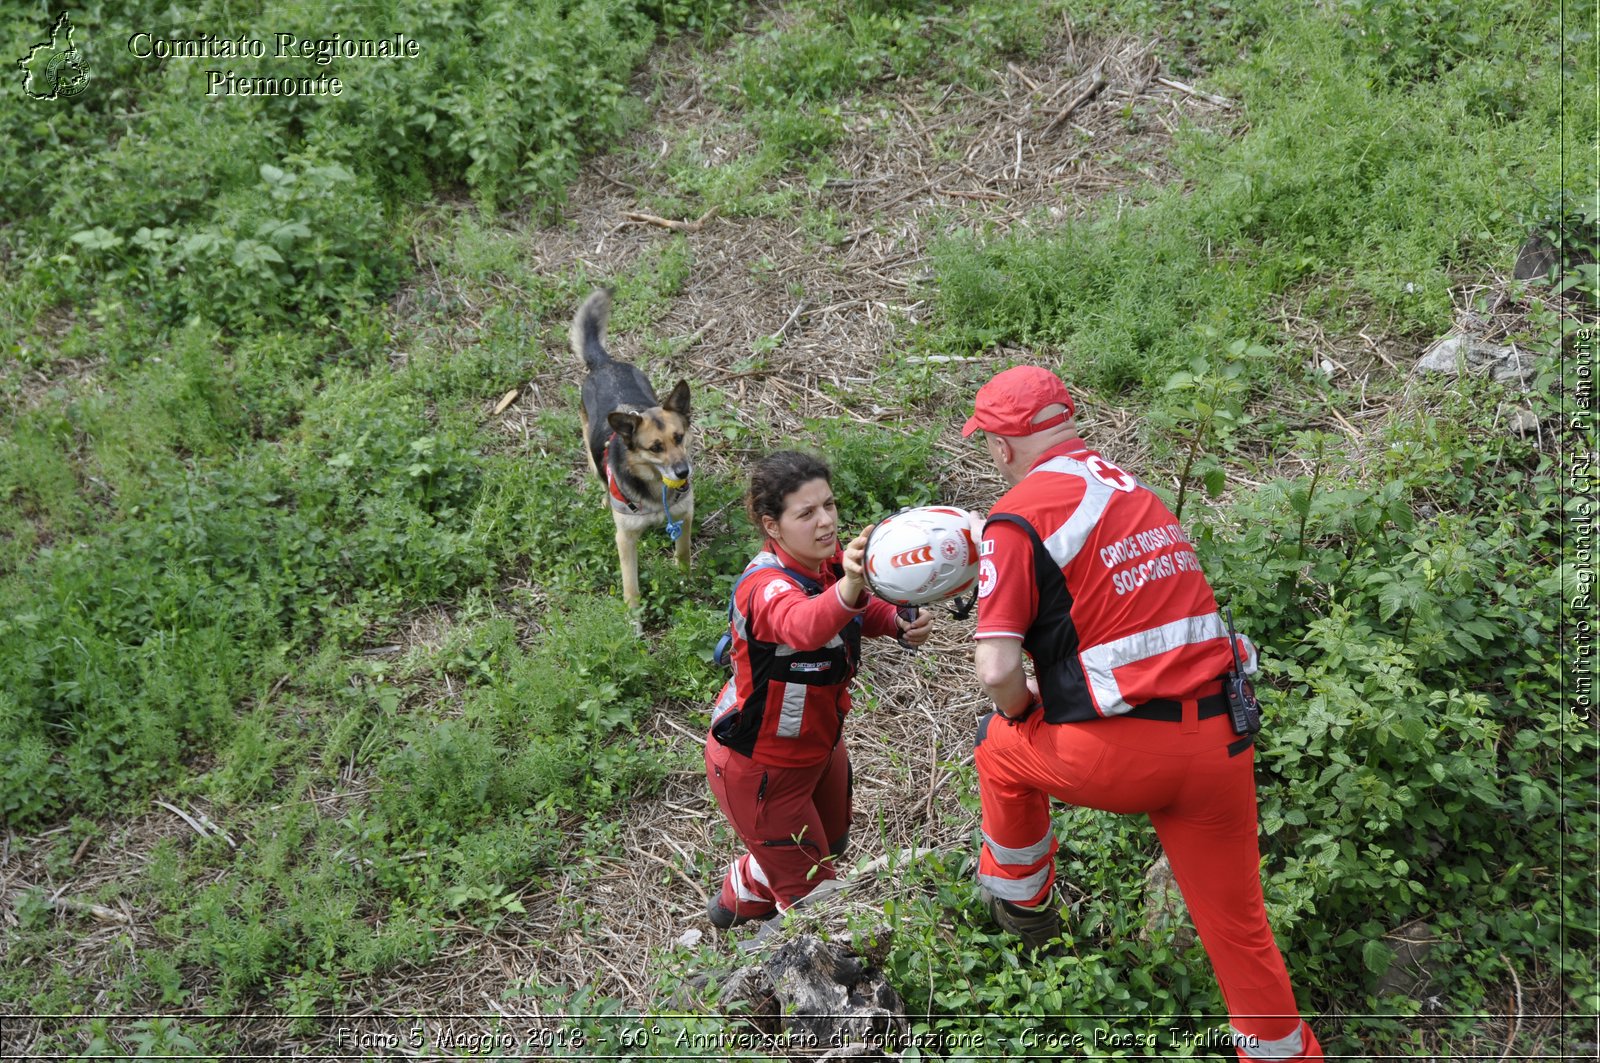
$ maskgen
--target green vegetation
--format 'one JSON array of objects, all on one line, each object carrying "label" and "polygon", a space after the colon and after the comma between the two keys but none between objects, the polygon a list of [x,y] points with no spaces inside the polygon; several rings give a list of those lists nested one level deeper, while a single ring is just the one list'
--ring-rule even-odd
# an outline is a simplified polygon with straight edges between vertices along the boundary
[{"label": "green vegetation", "polygon": [[[973,235],[952,240],[941,250],[939,298],[945,325],[935,344],[976,350],[998,343],[1057,344],[1073,352],[1076,375],[1106,390],[1157,385],[1190,360],[1200,330],[1203,358],[1214,359],[1229,339],[1280,340],[1277,305],[1291,296],[1309,317],[1365,323],[1401,335],[1439,334],[1450,326],[1453,283],[1476,262],[1521,240],[1564,176],[1575,194],[1593,174],[1594,113],[1572,111],[1560,146],[1551,137],[1563,124],[1562,93],[1579,93],[1583,78],[1530,49],[1530,41],[1568,41],[1579,52],[1590,30],[1548,4],[1349,4],[1342,18],[1236,3],[1234,16],[1195,30],[1189,53],[1229,95],[1240,97],[1249,116],[1249,133],[1228,139],[1193,129],[1179,140],[1184,182],[1156,190],[1143,210],[1093,219],[1042,240],[1027,233],[996,241]],[[1395,78],[1398,10],[1450,10],[1430,50],[1428,79]],[[1147,17],[1157,22],[1182,5],[1155,4]],[[1268,359],[1258,371],[1279,372]]]},{"label": "green vegetation", "polygon": [[[85,970],[53,966],[80,921],[40,884],[11,891],[0,999],[15,1012],[169,1011],[128,1028],[63,1022],[41,1050],[174,1056],[250,1050],[239,1031],[200,1017],[240,1010],[298,1015],[306,1044],[326,1035],[309,1016],[343,1010],[525,913],[528,894],[597,877],[619,853],[618,821],[673,773],[698,769],[644,726],[661,712],[698,722],[721,677],[705,662],[751,534],[738,506],[738,463],[783,439],[745,424],[731,393],[697,383],[699,533],[690,579],[660,550],[641,551],[644,614],[630,619],[616,598],[612,529],[576,452],[576,385],[545,396],[515,440],[484,419],[486,404],[564,356],[567,316],[594,283],[617,286],[615,329],[664,362],[682,350],[657,324],[698,273],[695,241],[662,238],[617,277],[531,266],[527,220],[556,217],[581,162],[648,118],[629,81],[662,41],[701,66],[715,126],[659,129],[640,206],[669,215],[785,219],[820,254],[862,223],[816,204],[838,148],[907,96],[925,107],[1043,50],[1068,16],[1079,38],[1159,34],[1163,68],[1234,101],[1216,125],[1176,127],[1170,184],[1139,183],[1078,221],[938,228],[924,319],[903,329],[865,389],[917,418],[874,427],[801,409],[804,442],[829,456],[849,520],[940,497],[941,450],[999,348],[1027,348],[1097,402],[1139,406],[1152,481],[1169,484],[1216,586],[1264,647],[1268,725],[1258,749],[1268,906],[1308,1014],[1365,1015],[1318,1024],[1326,1049],[1351,1056],[1499,1053],[1483,1026],[1515,983],[1531,1008],[1595,1014],[1594,762],[1592,642],[1577,638],[1592,575],[1592,473],[1571,458],[1596,451],[1579,329],[1597,320],[1596,89],[1594,8],[1532,0],[1281,2],[802,0],[756,15],[729,0],[318,4],[272,0],[252,7],[86,3],[71,13],[94,82],[70,102],[0,95],[0,392],[0,823],[73,896],[78,857],[154,801],[205,803],[217,828],[159,841],[89,904],[127,900],[151,932]],[[1022,1016],[1066,1012],[1060,1031],[1093,1033],[1113,1013],[1132,1031],[1200,1030],[1222,1007],[1199,946],[1140,941],[1139,875],[1158,849],[1143,823],[1072,809],[1058,816],[1064,878],[1083,894],[1064,963],[1025,965],[979,914],[968,850],[898,869],[899,898],[852,923],[929,1034],[959,1034],[975,1013],[1012,1058],[1038,1058],[1018,1039]],[[403,32],[425,43],[418,60],[335,62],[352,100],[205,98],[200,60],[141,60],[119,45],[132,31],[262,33]],[[1383,353],[1418,351],[1468,313],[1507,321],[1502,340],[1542,357],[1528,385],[1411,376]],[[1384,935],[1422,919],[1438,940],[1428,962],[1441,1016],[1376,981],[1397,958]],[[616,1051],[615,1002],[526,973],[511,991],[580,1016],[596,1051]],[[1530,230],[1557,249],[1552,276],[1498,287]],[[691,970],[726,968],[727,949],[664,951],[660,1005]],[[8,41],[46,34],[36,8],[0,3]],[[1332,380],[1317,360],[1345,340],[1371,364]],[[242,75],[305,76],[328,68],[273,59],[237,62]],[[597,910],[576,901],[548,918],[599,941]],[[732,372],[761,373],[781,342],[767,337]],[[1508,434],[1508,410],[1534,413],[1540,434]],[[949,764],[965,805],[976,801],[971,769]],[[754,149],[719,163],[719,137]],[[681,871],[709,881],[719,853]]]}]

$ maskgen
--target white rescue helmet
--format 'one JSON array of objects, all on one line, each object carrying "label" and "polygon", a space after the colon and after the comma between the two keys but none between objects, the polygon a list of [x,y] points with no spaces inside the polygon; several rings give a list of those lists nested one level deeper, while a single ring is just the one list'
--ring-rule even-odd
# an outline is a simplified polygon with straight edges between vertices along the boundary
[{"label": "white rescue helmet", "polygon": [[903,509],[877,523],[867,540],[864,563],[865,577],[870,591],[878,597],[898,606],[920,606],[947,600],[972,589],[980,571],[977,539],[981,534],[982,521],[970,512],[951,506],[925,506]]}]

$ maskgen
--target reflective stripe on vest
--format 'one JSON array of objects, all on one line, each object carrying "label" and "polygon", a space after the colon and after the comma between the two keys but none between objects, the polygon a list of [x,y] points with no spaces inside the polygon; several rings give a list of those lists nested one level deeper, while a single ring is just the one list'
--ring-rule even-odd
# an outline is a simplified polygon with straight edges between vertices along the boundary
[{"label": "reflective stripe on vest", "polygon": [[[1107,715],[1126,713],[1131,707],[1124,699],[1114,674],[1116,669],[1196,644],[1227,638],[1227,628],[1219,615],[1212,613],[1171,622],[1155,628],[1096,646],[1083,648],[1079,653],[1086,679],[1101,711]],[[1245,674],[1254,674],[1258,669],[1258,655],[1256,649],[1245,636],[1239,634],[1238,639]]]},{"label": "reflective stripe on vest", "polygon": [[731,679],[726,682],[712,708],[712,721],[713,725],[724,715],[738,704],[736,683]]},{"label": "reflective stripe on vest", "polygon": [[1091,475],[1083,462],[1064,456],[1058,456],[1043,463],[1034,471],[1071,475],[1081,478],[1085,485],[1085,495],[1066,523],[1043,540],[1045,547],[1060,568],[1065,569],[1078,554],[1099,522],[1115,490]]},{"label": "reflective stripe on vest", "polygon": [[[730,601],[732,612],[732,630],[738,640],[749,641],[748,619],[738,605],[736,589]],[[759,569],[772,568],[785,569],[781,559],[775,554],[769,551],[763,551],[755,556],[745,570],[747,574]]]},{"label": "reflective stripe on vest", "polygon": [[805,686],[794,683],[784,683],[779,724],[775,733],[779,737],[797,737],[800,733],[808,691]]},{"label": "reflective stripe on vest", "polygon": [[[775,651],[776,656],[781,657],[792,656],[799,652],[795,649],[785,644],[778,644]],[[843,639],[839,635],[835,635],[828,642],[824,643],[821,649],[832,649],[844,645]]]},{"label": "reflective stripe on vest", "polygon": [[[1218,614],[1213,613],[1175,621],[1103,644],[1081,648],[1079,654],[1085,677],[1100,712],[1107,716],[1125,714],[1133,707],[1124,699],[1114,673],[1117,669],[1196,644],[1227,637],[1226,627]],[[1253,662],[1255,654],[1252,646],[1250,656]],[[1247,671],[1255,670],[1247,663]]]}]

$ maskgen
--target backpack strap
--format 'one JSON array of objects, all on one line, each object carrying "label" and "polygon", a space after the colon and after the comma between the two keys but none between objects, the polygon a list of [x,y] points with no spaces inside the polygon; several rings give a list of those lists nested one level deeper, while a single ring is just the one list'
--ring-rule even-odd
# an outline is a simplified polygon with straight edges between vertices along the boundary
[{"label": "backpack strap", "polygon": [[736,580],[730,592],[727,614],[729,629],[721,637],[714,648],[712,657],[713,663],[720,667],[727,667],[731,664],[732,622],[735,609],[735,597],[739,588],[748,577],[761,570],[777,568],[797,582],[810,597],[821,591],[822,585],[813,577],[783,565],[769,552],[758,556],[757,562],[747,567]]}]

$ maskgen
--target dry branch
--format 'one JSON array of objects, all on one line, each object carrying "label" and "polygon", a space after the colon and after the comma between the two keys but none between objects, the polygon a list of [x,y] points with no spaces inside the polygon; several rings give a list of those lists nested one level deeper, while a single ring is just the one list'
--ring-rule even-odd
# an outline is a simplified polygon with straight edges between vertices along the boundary
[{"label": "dry branch", "polygon": [[793,309],[781,327],[772,335],[771,339],[780,339],[784,337],[790,327],[807,307],[807,301],[801,300]]},{"label": "dry branch", "polygon": [[712,317],[699,326],[693,333],[681,341],[680,351],[687,351],[700,341],[709,330],[717,325],[719,319]]},{"label": "dry branch", "polygon": [[1094,99],[1106,86],[1108,82],[1103,73],[1103,68],[1097,68],[1091,79],[1090,84],[1061,111],[1057,114],[1043,132],[1048,135],[1069,118],[1079,109]]},{"label": "dry branch", "polygon": [[103,923],[130,924],[132,921],[130,917],[122,912],[102,905],[64,897],[51,897],[47,903],[55,909],[83,912]]},{"label": "dry branch", "polygon": [[1024,84],[1031,91],[1035,92],[1039,91],[1039,84],[1033,80],[1014,62],[1008,62],[1007,66],[1008,70]]},{"label": "dry branch", "polygon": [[1229,108],[1233,107],[1233,102],[1227,98],[1199,90],[1185,83],[1159,75],[1154,80],[1160,84],[1191,96],[1214,104],[1220,107]]},{"label": "dry branch", "polygon": [[933,189],[937,194],[955,198],[999,202],[1004,202],[1009,198],[1002,194],[984,191],[941,188]]},{"label": "dry branch", "polygon": [[661,865],[684,882],[701,899],[701,903],[705,903],[710,899],[703,886],[689,877],[681,868],[665,858],[646,849],[640,849],[636,851],[641,855]]},{"label": "dry branch", "polygon": [[504,394],[493,409],[491,415],[496,417],[500,415],[517,399],[520,394],[520,388],[513,388]]},{"label": "dry branch", "polygon": [[237,843],[229,833],[218,826],[203,812],[198,811],[193,814],[199,822],[210,831],[212,835],[223,839],[231,849],[238,849]]},{"label": "dry branch", "polygon": [[624,212],[624,219],[629,222],[652,225],[679,232],[696,233],[718,213],[719,207],[713,206],[697,219],[693,221],[674,220],[639,212]]},{"label": "dry branch", "polygon": [[203,838],[207,838],[211,836],[204,826],[188,813],[166,802],[156,799],[154,804],[177,815],[199,835]]}]

